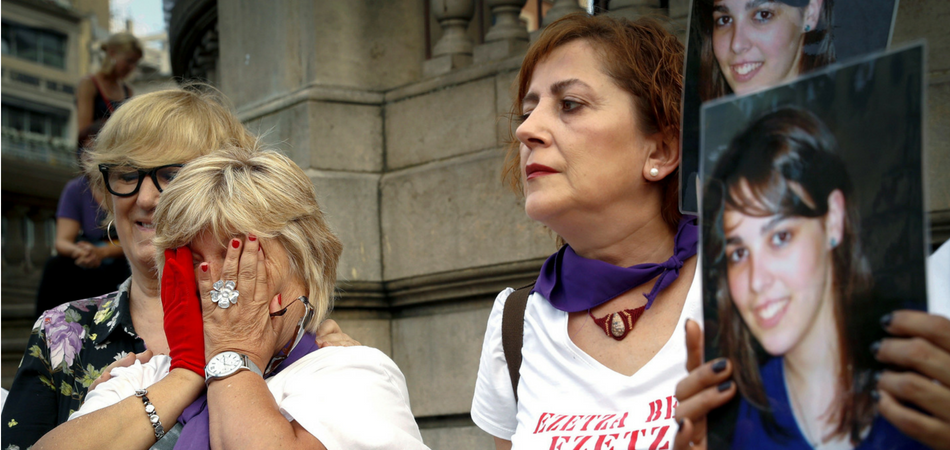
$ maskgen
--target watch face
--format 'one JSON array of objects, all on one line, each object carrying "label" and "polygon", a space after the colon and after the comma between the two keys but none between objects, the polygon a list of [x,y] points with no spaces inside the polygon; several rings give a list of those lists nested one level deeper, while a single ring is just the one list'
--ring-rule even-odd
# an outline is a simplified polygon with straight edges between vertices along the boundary
[{"label": "watch face", "polygon": [[208,374],[212,376],[221,376],[230,374],[242,367],[243,363],[242,359],[238,353],[232,352],[224,352],[212,358],[207,367]]}]

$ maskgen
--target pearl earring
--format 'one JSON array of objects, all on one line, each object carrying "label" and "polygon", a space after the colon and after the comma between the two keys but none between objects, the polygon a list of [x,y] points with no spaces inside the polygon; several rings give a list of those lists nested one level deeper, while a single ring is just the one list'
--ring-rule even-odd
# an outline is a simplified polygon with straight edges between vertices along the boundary
[{"label": "pearl earring", "polygon": [[650,172],[651,177],[657,177],[659,174],[659,170],[655,167],[653,168],[651,168],[649,174]]}]

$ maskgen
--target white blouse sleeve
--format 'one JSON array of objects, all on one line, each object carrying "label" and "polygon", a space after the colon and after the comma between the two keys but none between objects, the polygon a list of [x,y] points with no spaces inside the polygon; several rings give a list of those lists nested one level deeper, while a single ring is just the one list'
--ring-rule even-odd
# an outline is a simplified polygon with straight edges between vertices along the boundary
[{"label": "white blouse sleeve", "polygon": [[481,355],[471,413],[473,421],[484,431],[496,437],[511,440],[517,426],[517,407],[502,343],[502,318],[505,302],[514,289],[508,288],[500,293],[496,298],[493,308],[489,317]]},{"label": "white blouse sleeve", "polygon": [[281,414],[289,420],[295,421],[320,441],[327,449],[426,449],[410,408],[408,393],[404,376],[393,361],[383,353],[374,348],[358,346],[354,347],[327,347],[311,353],[268,381],[268,386],[278,404]]},{"label": "white blouse sleeve", "polygon": [[80,409],[71,414],[68,420],[73,420],[82,416],[113,405],[135,394],[135,390],[146,388],[163,379],[169,372],[171,358],[165,355],[155,355],[147,363],[143,364],[136,360],[131,366],[114,368],[110,373],[111,377],[108,381],[101,383],[93,390],[88,392]]}]

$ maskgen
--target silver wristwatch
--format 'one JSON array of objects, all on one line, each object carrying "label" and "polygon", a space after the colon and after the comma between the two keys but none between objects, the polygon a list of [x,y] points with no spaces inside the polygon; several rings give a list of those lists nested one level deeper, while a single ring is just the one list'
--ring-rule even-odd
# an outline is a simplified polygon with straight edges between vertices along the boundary
[{"label": "silver wristwatch", "polygon": [[231,351],[227,351],[218,354],[211,358],[205,369],[205,378],[206,384],[213,380],[225,378],[235,374],[242,370],[249,370],[263,377],[262,371],[246,355]]}]

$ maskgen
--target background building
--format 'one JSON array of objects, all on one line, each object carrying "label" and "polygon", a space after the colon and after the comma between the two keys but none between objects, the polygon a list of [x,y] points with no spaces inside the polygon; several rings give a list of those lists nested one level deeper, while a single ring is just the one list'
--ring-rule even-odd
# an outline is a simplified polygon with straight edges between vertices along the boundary
[{"label": "background building", "polygon": [[[2,284],[2,387],[9,387],[23,351],[33,322],[35,295],[44,263],[54,250],[55,214],[58,198],[65,183],[78,174],[76,156],[77,136],[75,95],[80,78],[99,69],[103,54],[99,49],[100,43],[110,35],[110,0],[2,0],[2,65],[2,129],[2,257],[0,261],[0,277]],[[167,32],[142,37],[144,54],[136,71],[128,80],[137,94],[173,85],[168,53]]]}]

